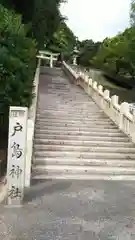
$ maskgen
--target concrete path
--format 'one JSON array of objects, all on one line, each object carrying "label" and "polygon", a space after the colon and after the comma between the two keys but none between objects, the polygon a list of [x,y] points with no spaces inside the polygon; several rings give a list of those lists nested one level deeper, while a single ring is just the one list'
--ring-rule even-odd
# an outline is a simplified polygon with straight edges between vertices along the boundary
[{"label": "concrete path", "polygon": [[122,240],[135,240],[135,186],[134,182],[98,181],[64,181],[52,180],[54,181],[38,182],[34,182],[30,190],[25,195],[25,199],[24,206],[21,208],[12,209],[6,208],[2,205],[0,205],[0,240],[77,240],[115,240],[113,239]]}]

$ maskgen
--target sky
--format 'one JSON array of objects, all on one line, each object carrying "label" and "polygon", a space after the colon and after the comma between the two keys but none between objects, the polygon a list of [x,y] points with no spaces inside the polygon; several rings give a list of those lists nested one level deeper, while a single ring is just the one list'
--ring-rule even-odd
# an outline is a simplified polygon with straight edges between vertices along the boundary
[{"label": "sky", "polygon": [[130,4],[131,0],[68,0],[68,2],[61,5],[61,13],[68,18],[67,23],[67,24],[78,38],[80,39],[78,40],[92,39],[95,41],[101,41],[106,37],[111,37],[115,36],[118,32],[122,32],[125,28],[129,26],[129,18]]}]

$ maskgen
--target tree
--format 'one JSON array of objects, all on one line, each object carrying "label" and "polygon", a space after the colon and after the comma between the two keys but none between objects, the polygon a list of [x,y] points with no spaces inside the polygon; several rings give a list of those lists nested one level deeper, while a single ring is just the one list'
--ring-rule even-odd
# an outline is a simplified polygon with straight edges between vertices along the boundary
[{"label": "tree", "polygon": [[65,22],[60,22],[60,23],[56,31],[57,32],[54,32],[53,36],[49,43],[48,42],[47,48],[52,51],[59,52],[63,53],[63,55],[69,58],[73,51],[73,49],[76,43],[76,38],[72,31],[70,29]]},{"label": "tree", "polygon": [[1,5],[0,6],[0,53],[1,56],[0,61],[0,111],[8,111],[8,107],[12,105],[19,106],[25,106],[29,107],[31,103],[32,99],[33,80],[35,67],[36,44],[35,41],[27,37],[26,38],[25,28],[22,22],[21,16],[15,13],[14,11],[8,10]]},{"label": "tree", "polygon": [[36,39],[38,44],[38,48],[42,48],[44,44],[49,42],[53,34],[56,30],[59,24],[63,19],[60,13],[59,8],[60,5],[63,0],[29,0],[29,2],[25,0],[21,1],[15,0],[1,0],[2,5],[9,9],[13,9],[18,13],[22,15],[22,20],[24,24],[28,24],[27,29],[29,30],[27,34],[30,37],[32,37]]},{"label": "tree", "polygon": [[130,13],[130,20],[131,26],[135,26],[135,0],[132,0],[131,4]]},{"label": "tree", "polygon": [[80,65],[85,66],[85,67],[90,66],[91,62],[91,59],[96,55],[101,43],[100,42],[94,43],[94,41],[92,40],[85,40],[79,43],[79,50],[80,54],[79,52],[78,62]]},{"label": "tree", "polygon": [[127,28],[124,32],[120,33],[118,33],[115,37],[111,38],[108,38],[104,39],[102,43],[95,43],[91,40],[86,40],[80,43],[80,50],[79,63],[84,66],[88,66],[90,67],[91,65],[95,67],[103,70],[112,74],[116,76],[123,76],[134,80],[135,76],[135,0],[132,0],[130,13],[131,27]]},{"label": "tree", "polygon": [[97,67],[111,73],[111,74],[116,75],[131,77],[134,79],[135,71],[135,31],[134,27],[130,27],[132,28],[127,28],[124,32],[119,34],[112,38],[107,38],[103,41],[101,46],[97,54],[92,60],[92,64]]},{"label": "tree", "polygon": [[32,21],[32,29],[33,37],[35,37],[38,43],[40,49],[41,48],[42,48],[44,44],[48,44],[53,35],[63,18],[62,17],[59,10],[59,5],[61,1],[51,0],[35,0],[34,3],[34,9]]}]

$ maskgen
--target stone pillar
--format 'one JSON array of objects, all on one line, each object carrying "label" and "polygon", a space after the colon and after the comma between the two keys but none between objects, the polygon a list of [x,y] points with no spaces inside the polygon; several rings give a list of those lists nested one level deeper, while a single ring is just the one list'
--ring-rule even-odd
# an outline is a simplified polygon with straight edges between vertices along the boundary
[{"label": "stone pillar", "polygon": [[38,58],[38,67],[42,66],[41,65],[41,58]]},{"label": "stone pillar", "polygon": [[123,117],[124,113],[127,113],[128,115],[129,111],[129,104],[127,102],[123,102],[120,107],[120,125],[119,126],[121,130],[124,130],[124,126]]},{"label": "stone pillar", "polygon": [[77,56],[74,56],[73,59],[73,65],[77,65]]},{"label": "stone pillar", "polygon": [[50,58],[50,68],[53,68],[53,55],[51,53]]},{"label": "stone pillar", "polygon": [[8,157],[7,176],[7,180],[8,192],[7,203],[12,207],[20,206],[22,204],[24,193],[25,175],[25,171],[26,145],[27,129],[28,109],[24,107],[10,107],[9,118],[9,126],[8,147]]},{"label": "stone pillar", "polygon": [[93,89],[97,90],[97,82],[95,80],[93,83]]},{"label": "stone pillar", "polygon": [[110,91],[106,89],[103,93],[103,98],[102,107],[105,113],[109,116],[110,116],[110,100],[109,102],[110,98],[109,100],[110,96]]},{"label": "stone pillar", "polygon": [[110,97],[110,91],[109,90],[105,90],[104,93],[104,98],[107,99]]},{"label": "stone pillar", "polygon": [[131,135],[132,142],[135,143],[135,115],[133,115],[133,120],[132,127],[130,135]]},{"label": "stone pillar", "polygon": [[98,92],[101,94],[103,94],[103,87],[104,86],[100,85],[98,87]]},{"label": "stone pillar", "polygon": [[113,95],[111,98],[111,104],[113,105],[117,105],[118,103],[118,96],[117,95]]}]

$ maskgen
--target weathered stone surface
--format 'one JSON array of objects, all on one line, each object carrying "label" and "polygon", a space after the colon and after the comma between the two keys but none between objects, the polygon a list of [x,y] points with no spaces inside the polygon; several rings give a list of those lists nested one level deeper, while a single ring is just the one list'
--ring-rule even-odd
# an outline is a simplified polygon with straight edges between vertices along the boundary
[{"label": "weathered stone surface", "polygon": [[22,240],[53,240],[51,239],[66,240],[110,240],[114,239],[125,240],[135,240],[135,189],[134,182],[98,181],[59,181],[54,180],[52,181],[34,182],[30,190],[25,193],[24,207],[12,209],[10,208],[5,208],[1,203],[0,208],[0,239],[3,240],[7,239]]},{"label": "weathered stone surface", "polygon": [[95,179],[110,180],[135,180],[135,171],[134,167],[135,149],[134,144],[130,142],[127,136],[118,129],[118,128],[85,92],[84,90],[77,86],[64,75],[61,69],[52,69],[42,68],[41,73],[39,87],[39,95],[35,130],[34,153],[33,178],[38,179],[75,179],[90,180]]}]

